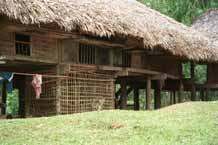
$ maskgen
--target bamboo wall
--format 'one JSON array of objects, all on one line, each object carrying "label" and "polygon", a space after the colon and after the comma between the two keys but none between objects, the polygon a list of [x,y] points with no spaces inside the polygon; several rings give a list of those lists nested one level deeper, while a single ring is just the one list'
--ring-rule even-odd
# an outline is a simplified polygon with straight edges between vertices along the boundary
[{"label": "bamboo wall", "polygon": [[[115,105],[114,103],[115,85],[112,76],[99,73],[95,73],[79,72],[75,73],[74,71],[67,73],[68,78],[62,79],[60,85],[61,94],[59,99],[60,103],[60,113],[63,114],[67,114],[83,112],[101,110],[110,109],[114,109]],[[81,71],[81,68],[76,70]],[[74,69],[76,68],[71,68]]]}]

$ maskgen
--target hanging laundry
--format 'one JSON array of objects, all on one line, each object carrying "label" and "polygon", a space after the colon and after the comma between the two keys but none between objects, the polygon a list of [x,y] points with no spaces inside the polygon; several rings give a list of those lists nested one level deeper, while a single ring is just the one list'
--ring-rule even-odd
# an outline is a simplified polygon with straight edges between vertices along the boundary
[{"label": "hanging laundry", "polygon": [[7,93],[12,93],[13,89],[13,85],[12,81],[14,74],[10,72],[0,72],[0,83],[3,83],[3,81],[6,81],[6,85]]},{"label": "hanging laundry", "polygon": [[42,75],[37,74],[36,73],[33,77],[32,83],[31,83],[35,91],[36,95],[36,99],[39,99],[42,91],[41,87],[42,83]]}]

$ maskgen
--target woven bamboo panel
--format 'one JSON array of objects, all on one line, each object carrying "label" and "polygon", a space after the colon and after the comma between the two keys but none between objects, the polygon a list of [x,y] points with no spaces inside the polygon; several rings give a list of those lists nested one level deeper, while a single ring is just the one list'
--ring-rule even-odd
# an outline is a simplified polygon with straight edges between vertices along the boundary
[{"label": "woven bamboo panel", "polygon": [[114,81],[111,77],[101,74],[80,73],[82,72],[79,73],[68,73],[69,78],[65,79],[62,79],[61,84],[60,108],[61,114],[67,114],[83,112],[108,109],[113,109],[114,107]]}]

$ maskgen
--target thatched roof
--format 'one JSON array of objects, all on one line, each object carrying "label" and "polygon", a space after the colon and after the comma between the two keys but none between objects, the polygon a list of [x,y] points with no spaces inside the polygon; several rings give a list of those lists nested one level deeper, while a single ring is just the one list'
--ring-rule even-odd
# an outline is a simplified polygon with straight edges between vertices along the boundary
[{"label": "thatched roof", "polygon": [[193,23],[192,28],[193,28],[201,32],[205,35],[210,38],[214,41],[218,41],[218,9],[211,9],[207,11],[203,14]]},{"label": "thatched roof", "polygon": [[216,47],[210,43],[209,39],[203,36],[199,33],[155,11],[136,1],[124,0],[0,0],[0,14],[6,15],[12,19],[16,19],[25,24],[44,24],[53,22],[59,25],[59,26],[67,31],[74,31],[74,30],[96,36],[105,36],[107,37],[119,35],[124,36],[129,36],[143,40],[144,48],[161,48],[175,55],[195,60],[204,60],[211,61],[218,60],[218,53],[217,49],[210,49]]}]

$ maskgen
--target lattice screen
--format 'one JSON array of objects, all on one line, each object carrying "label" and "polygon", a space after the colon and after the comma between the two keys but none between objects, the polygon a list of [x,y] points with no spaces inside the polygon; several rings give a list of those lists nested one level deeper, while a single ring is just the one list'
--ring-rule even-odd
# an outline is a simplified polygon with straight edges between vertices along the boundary
[{"label": "lattice screen", "polygon": [[[31,108],[30,114],[33,116],[45,116],[54,115],[58,113],[59,110],[61,114],[69,114],[83,112],[110,109],[114,109],[115,104],[114,103],[114,94],[115,89],[114,80],[111,75],[107,75],[102,73],[97,73],[89,72],[85,70],[81,70],[80,68],[73,68],[77,71],[71,71],[61,77],[55,78],[49,78],[43,77],[42,92],[40,99],[36,99],[33,90],[31,92],[31,98],[30,102]],[[54,74],[52,73],[46,72],[45,74]],[[38,73],[42,74],[41,72]]]},{"label": "lattice screen", "polygon": [[69,78],[61,80],[61,87],[60,106],[60,110],[61,114],[68,114],[82,112],[83,112],[106,109],[113,109],[114,107],[114,81],[111,77],[101,74],[79,73],[70,73],[68,74]]}]

